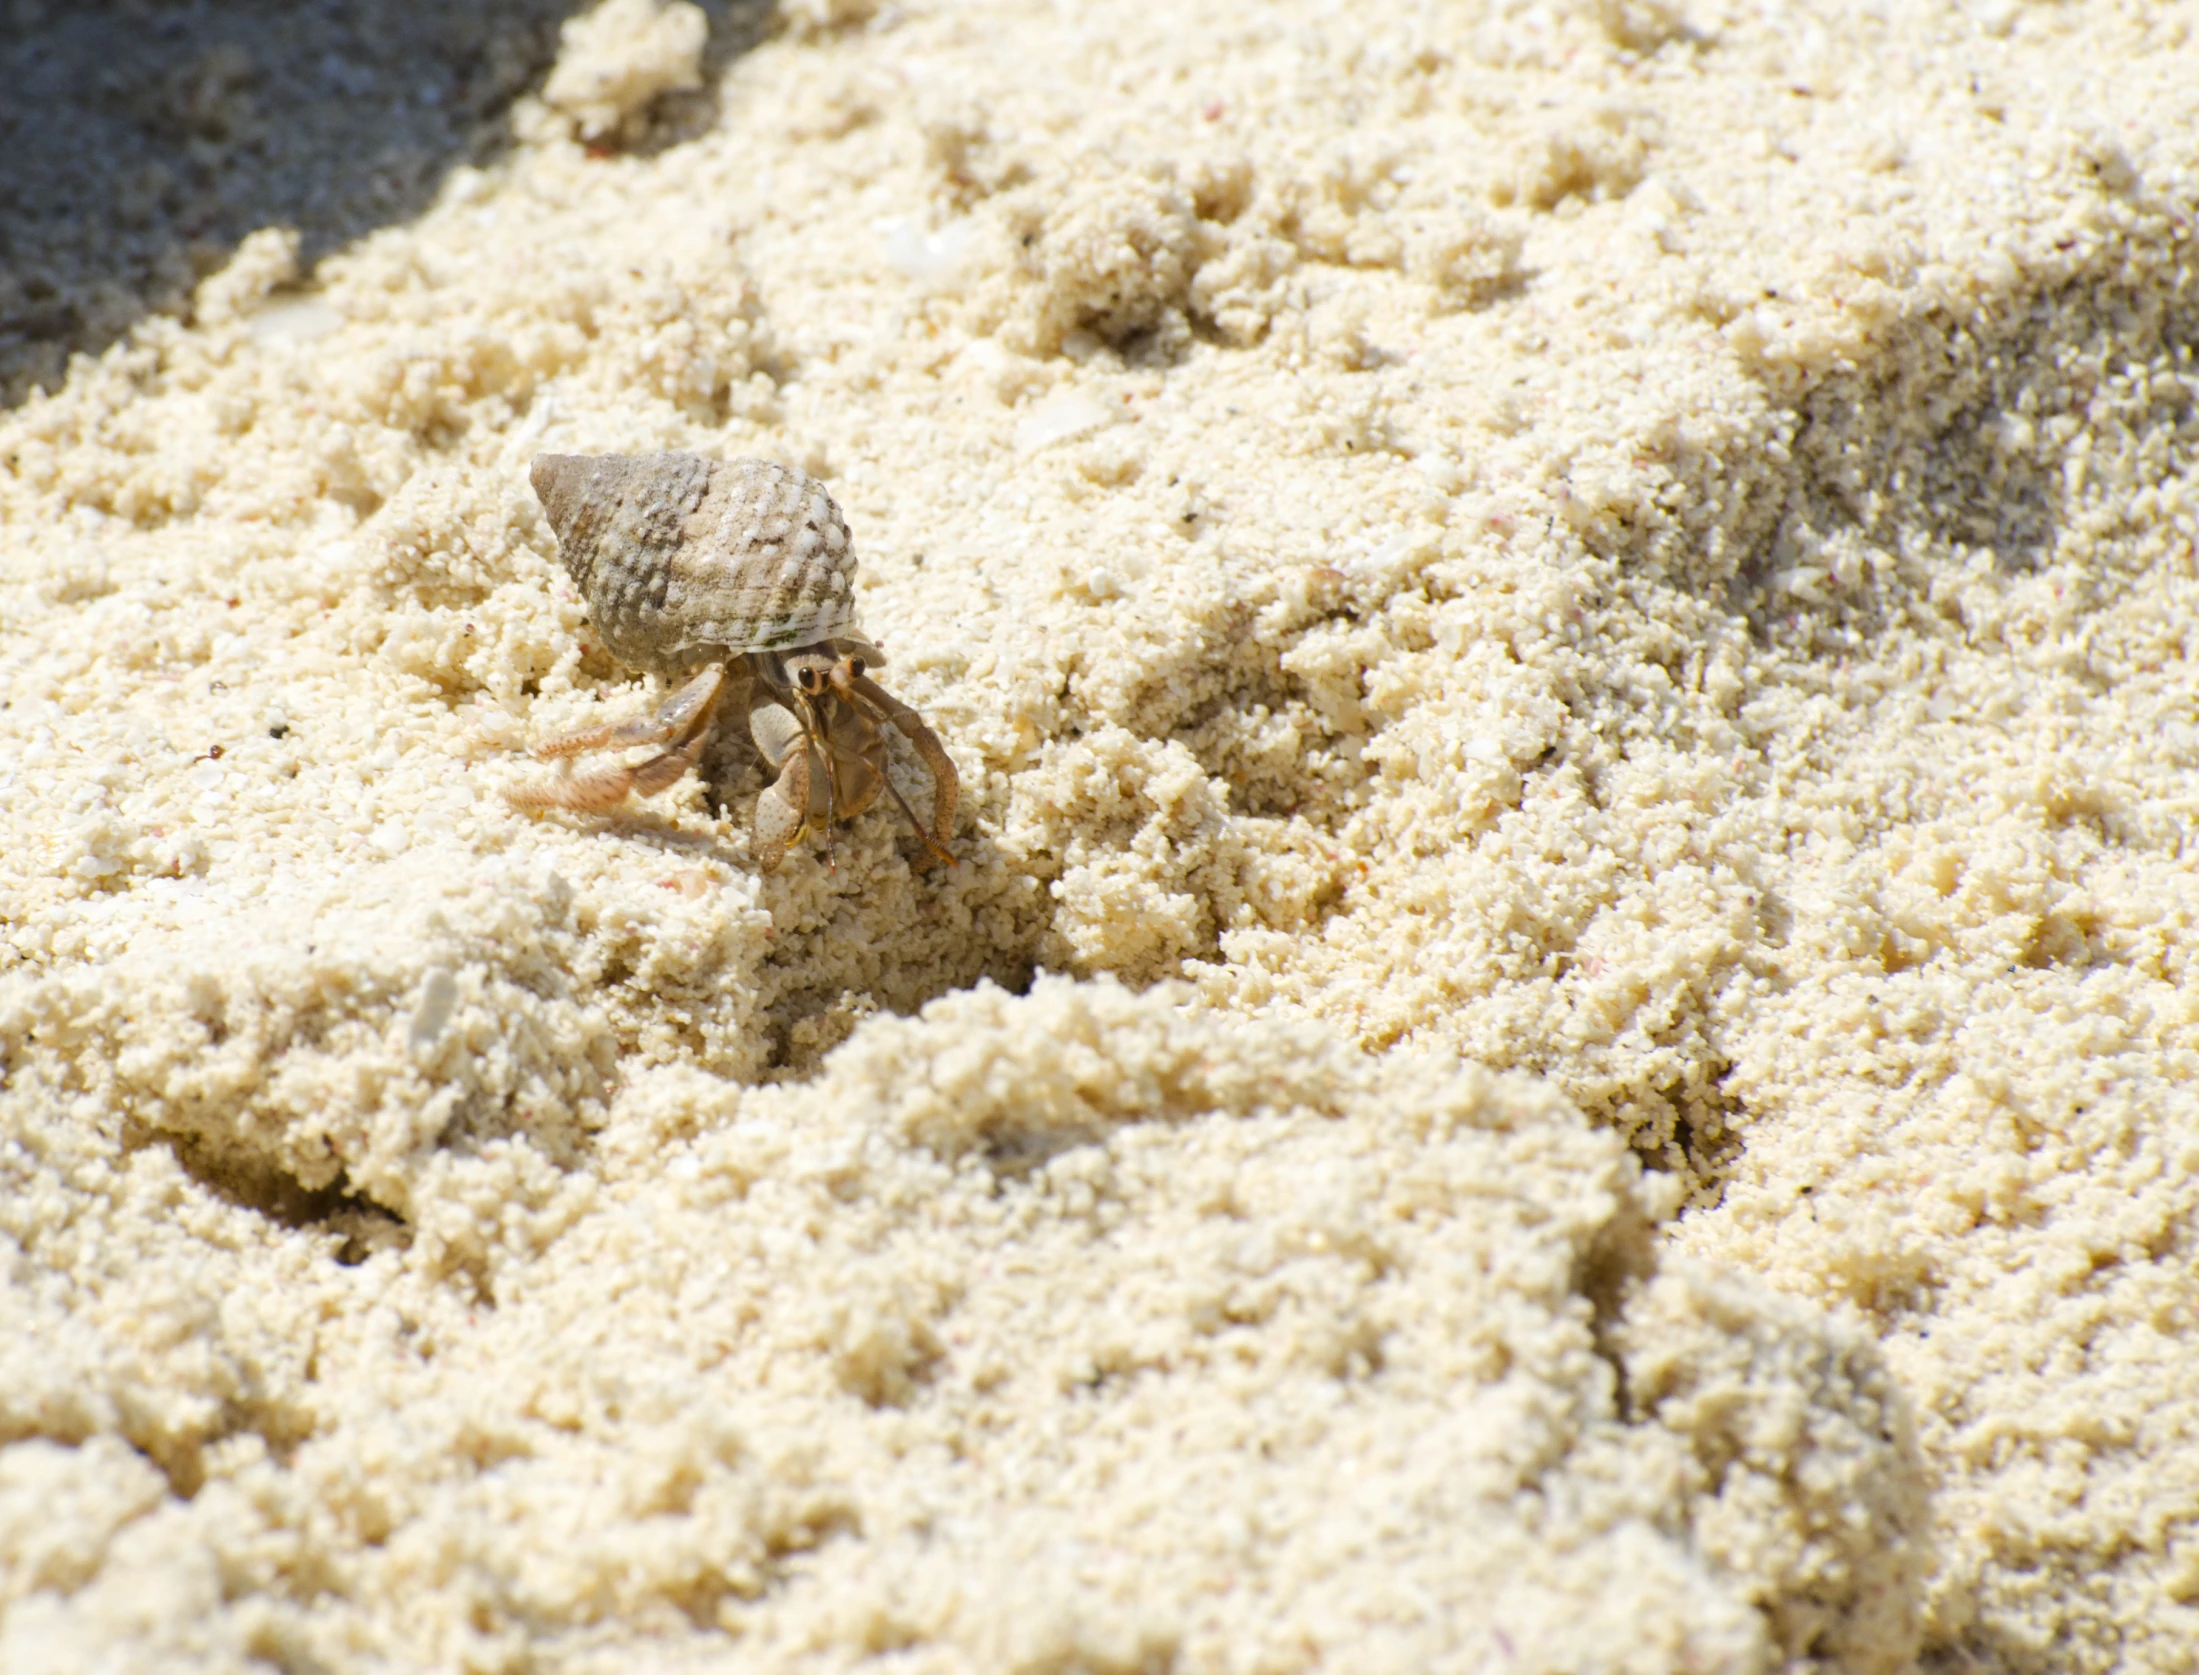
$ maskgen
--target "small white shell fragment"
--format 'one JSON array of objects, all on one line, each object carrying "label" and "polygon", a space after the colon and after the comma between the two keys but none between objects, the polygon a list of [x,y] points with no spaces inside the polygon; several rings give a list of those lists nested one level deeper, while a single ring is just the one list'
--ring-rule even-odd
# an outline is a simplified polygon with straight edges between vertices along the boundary
[{"label": "small white shell fragment", "polygon": [[431,1048],[440,1038],[453,1012],[458,996],[458,988],[454,976],[447,967],[437,966],[427,972],[421,984],[408,1028],[409,1043],[416,1053]]},{"label": "small white shell fragment", "polygon": [[1081,436],[1114,423],[1118,415],[1108,405],[1079,390],[1066,390],[1047,398],[1017,423],[1014,440],[1018,452],[1031,453],[1059,442]]},{"label": "small white shell fragment", "polygon": [[911,219],[891,223],[884,231],[884,251],[889,262],[918,289],[936,291],[952,289],[961,278],[976,244],[975,227],[967,220],[952,221],[933,229]]},{"label": "small white shell fragment", "polygon": [[252,337],[261,342],[308,342],[322,337],[342,324],[344,319],[327,301],[315,294],[273,298],[252,313],[247,323]]}]

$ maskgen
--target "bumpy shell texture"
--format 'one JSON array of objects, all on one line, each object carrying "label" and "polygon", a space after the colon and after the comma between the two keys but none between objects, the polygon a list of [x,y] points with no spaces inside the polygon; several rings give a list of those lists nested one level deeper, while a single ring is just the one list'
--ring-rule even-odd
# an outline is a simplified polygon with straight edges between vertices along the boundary
[{"label": "bumpy shell texture", "polygon": [[853,603],[854,553],[843,515],[821,483],[793,468],[753,457],[720,462],[689,454],[666,453],[636,456],[537,455],[530,480],[559,539],[560,558],[584,596],[603,646],[627,664],[669,676],[742,652],[785,649],[858,633]]}]

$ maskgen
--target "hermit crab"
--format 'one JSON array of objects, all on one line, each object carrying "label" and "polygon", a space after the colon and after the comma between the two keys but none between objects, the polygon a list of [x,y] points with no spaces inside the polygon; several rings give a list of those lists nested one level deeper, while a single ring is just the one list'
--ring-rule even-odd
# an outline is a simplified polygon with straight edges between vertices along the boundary
[{"label": "hermit crab", "polygon": [[[541,455],[532,462],[531,479],[604,648],[626,663],[679,683],[652,714],[550,740],[533,752],[552,761],[595,751],[660,744],[661,752],[643,761],[527,786],[506,793],[516,807],[597,812],[667,789],[698,763],[719,714],[740,716],[773,779],[754,808],[752,854],[760,869],[772,871],[805,832],[821,833],[829,859],[833,826],[866,811],[884,790],[900,806],[927,852],[946,861],[959,788],[955,767],[924,719],[868,676],[885,658],[856,625],[852,594],[855,557],[842,513],[822,484],[797,469],[758,458],[714,461],[685,453],[632,456]],[[925,764],[934,785],[928,830],[889,779],[884,728],[899,730]]]}]

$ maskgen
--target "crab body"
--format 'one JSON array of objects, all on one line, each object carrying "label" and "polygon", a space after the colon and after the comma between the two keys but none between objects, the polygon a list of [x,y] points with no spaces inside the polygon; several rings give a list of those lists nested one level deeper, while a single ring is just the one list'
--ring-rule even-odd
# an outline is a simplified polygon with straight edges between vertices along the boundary
[{"label": "crab body", "polygon": [[[752,854],[767,872],[807,830],[823,832],[870,807],[883,788],[901,806],[927,849],[945,860],[959,784],[951,761],[923,718],[868,677],[884,657],[856,626],[853,605],[854,552],[843,517],[822,484],[793,468],[754,458],[720,462],[682,453],[634,457],[545,455],[535,460],[530,476],[605,648],[624,662],[681,683],[650,716],[552,740],[535,751],[546,760],[641,744],[664,747],[645,761],[522,788],[507,795],[519,807],[600,811],[671,786],[696,764],[720,714],[740,715],[772,778],[754,812]],[[885,730],[899,730],[926,764],[935,788],[928,831],[888,778]]]}]

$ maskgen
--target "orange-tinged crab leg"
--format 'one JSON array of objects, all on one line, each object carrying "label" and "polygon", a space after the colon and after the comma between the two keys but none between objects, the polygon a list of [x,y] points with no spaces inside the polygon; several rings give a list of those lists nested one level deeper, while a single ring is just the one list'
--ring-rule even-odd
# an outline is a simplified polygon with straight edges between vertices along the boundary
[{"label": "orange-tinged crab leg", "polygon": [[557,739],[540,748],[536,754],[554,760],[594,749],[673,741],[676,747],[642,762],[507,790],[505,799],[517,808],[601,812],[616,808],[631,795],[649,796],[671,787],[697,764],[707,741],[715,707],[724,683],[723,669],[713,665],[682,686],[652,716]]},{"label": "orange-tinged crab leg", "polygon": [[852,676],[848,685],[905,736],[924,762],[934,781],[934,807],[932,825],[929,831],[910,813],[911,824],[929,847],[952,866],[955,859],[945,842],[951,837],[959,790],[959,776],[944,747],[918,712],[865,676]]}]

